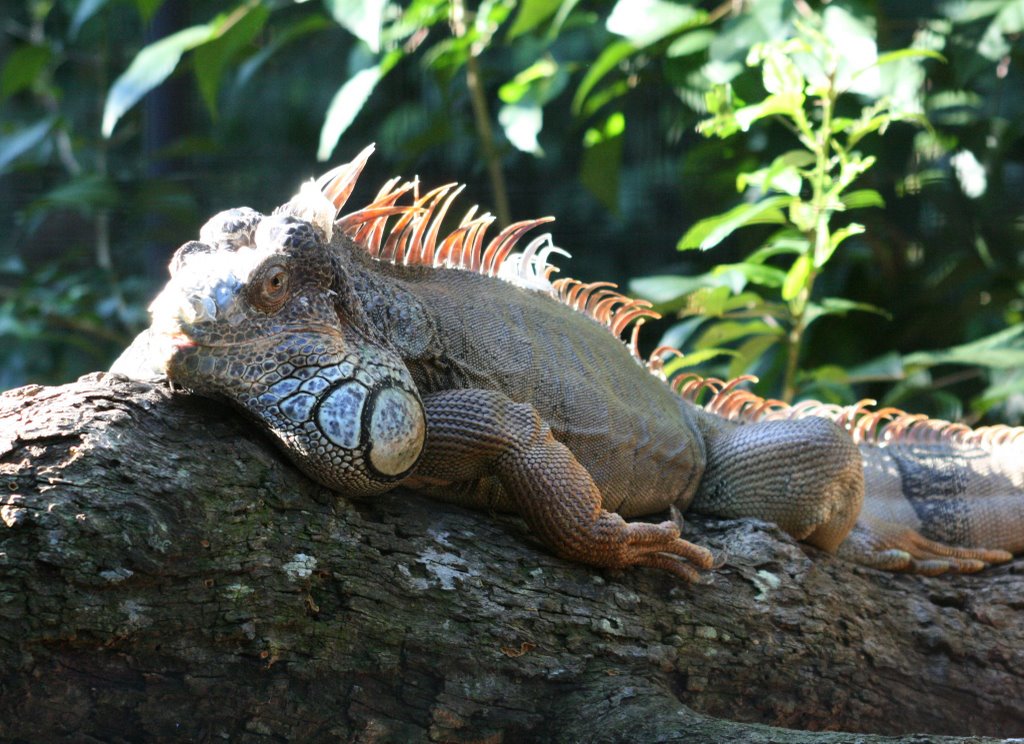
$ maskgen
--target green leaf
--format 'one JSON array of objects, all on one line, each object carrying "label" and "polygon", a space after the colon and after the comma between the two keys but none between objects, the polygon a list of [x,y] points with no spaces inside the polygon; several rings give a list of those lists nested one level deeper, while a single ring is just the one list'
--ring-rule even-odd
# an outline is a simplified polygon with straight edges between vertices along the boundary
[{"label": "green leaf", "polygon": [[539,157],[544,154],[537,138],[543,127],[543,110],[540,105],[530,104],[506,104],[498,111],[498,120],[509,142],[519,150]]},{"label": "green leaf", "polygon": [[580,171],[580,178],[583,184],[607,207],[614,212],[618,212],[618,193],[625,125],[625,117],[621,112],[610,114],[601,127],[589,128],[584,135],[584,148]]},{"label": "green leaf", "polygon": [[712,275],[717,275],[721,272],[730,271],[739,272],[747,282],[760,286],[774,288],[781,286],[785,277],[785,272],[778,268],[761,263],[748,261],[721,265],[712,270]]},{"label": "green leaf", "polygon": [[688,277],[673,275],[655,276],[634,278],[628,283],[631,293],[649,300],[659,308],[671,305],[677,305],[681,299],[697,290],[712,285],[711,279],[706,275],[701,275],[694,277]]},{"label": "green leaf", "polygon": [[217,109],[217,96],[225,68],[245,46],[249,44],[264,26],[269,16],[269,10],[261,4],[240,6],[228,16],[216,23],[216,38],[196,49],[194,53],[194,69],[200,91],[208,110],[215,117]]},{"label": "green leaf", "polygon": [[833,85],[838,91],[849,90],[869,96],[877,96],[880,91],[881,82],[877,61],[878,57],[873,18],[854,14],[845,8],[837,5],[829,5],[823,12],[823,35],[834,49],[843,51],[837,60]]},{"label": "green leaf", "polygon": [[119,196],[116,188],[108,177],[98,174],[92,174],[76,178],[55,188],[30,204],[28,212],[47,211],[55,208],[74,209],[85,214],[90,214],[100,209],[112,208],[118,204]]},{"label": "green leaf", "polygon": [[763,357],[766,352],[781,341],[781,333],[772,335],[755,335],[739,346],[735,357],[730,363],[728,369],[728,378],[733,379],[747,372]]},{"label": "green leaf", "polygon": [[864,233],[865,229],[863,225],[856,223],[852,223],[834,231],[830,236],[827,250],[820,256],[815,256],[815,265],[818,269],[825,265],[838,247],[843,241],[852,236]]},{"label": "green leaf", "polygon": [[769,95],[762,101],[748,105],[736,110],[733,114],[737,124],[742,131],[748,131],[751,125],[757,121],[771,116],[780,115],[795,119],[802,117],[805,97],[801,92],[788,91],[790,92]]},{"label": "green leaf", "polygon": [[805,315],[805,322],[808,327],[819,318],[831,315],[844,316],[853,311],[866,312],[876,314],[891,320],[891,315],[885,310],[869,303],[858,302],[842,298],[831,297],[823,299],[820,303],[809,303]]},{"label": "green leaf", "polygon": [[762,80],[766,91],[771,94],[798,94],[802,97],[805,85],[805,80],[799,69],[789,56],[774,48],[765,58],[762,64]]},{"label": "green leaf", "polygon": [[561,92],[568,77],[551,57],[544,57],[520,72],[511,80],[500,87],[498,93],[500,100],[507,104],[517,104],[527,98],[531,104],[544,105]]},{"label": "green leaf", "polygon": [[707,13],[690,5],[682,5],[661,0],[618,0],[607,19],[606,24],[607,30],[626,39],[638,48],[646,47],[685,28],[695,26],[705,22]]},{"label": "green leaf", "polygon": [[854,366],[847,369],[847,375],[850,382],[890,381],[902,379],[906,376],[901,354],[897,352],[888,352],[880,356],[859,365]]},{"label": "green leaf", "polygon": [[779,191],[794,196],[798,196],[804,179],[799,169],[814,163],[814,155],[806,150],[792,150],[777,156],[769,166],[750,173],[740,173],[737,177],[737,190],[742,191],[751,186],[755,186],[763,191]]},{"label": "green leaf", "polygon": [[80,0],[77,5],[69,26],[68,35],[73,41],[76,38],[82,26],[100,10],[107,4],[108,0]]},{"label": "green leaf", "polygon": [[728,303],[731,298],[732,290],[727,286],[720,286],[699,289],[690,296],[687,308],[689,314],[699,314],[706,317],[720,317],[726,312]]},{"label": "green leaf", "polygon": [[843,205],[848,209],[871,207],[885,208],[885,202],[880,193],[872,189],[861,189],[844,194],[841,198]]},{"label": "green leaf", "polygon": [[330,21],[323,15],[318,14],[305,17],[285,27],[275,27],[275,33],[271,41],[266,46],[239,65],[234,84],[234,91],[238,90],[245,85],[266,62],[276,53],[285,46],[307,35],[333,27]]},{"label": "green leaf", "polygon": [[975,341],[936,352],[918,352],[906,355],[903,362],[909,367],[919,366],[928,367],[940,364],[962,364],[1003,369],[1011,369],[1024,367],[1024,349],[1019,346],[1012,346],[1011,342],[1016,341],[1024,332],[1024,325],[1017,325]]},{"label": "green leaf", "polygon": [[782,288],[782,298],[788,302],[794,300],[805,287],[812,267],[812,261],[810,256],[804,254],[797,258],[786,275]]},{"label": "green leaf", "polygon": [[4,171],[12,162],[41,143],[52,129],[56,121],[56,117],[49,117],[12,134],[0,136],[0,172]]},{"label": "green leaf", "polygon": [[318,161],[325,161],[330,158],[341,136],[350,125],[364,105],[380,80],[394,65],[403,54],[398,50],[388,53],[380,63],[356,72],[337,91],[328,108],[321,130],[317,156]]},{"label": "green leaf", "polygon": [[934,59],[945,63],[948,60],[940,53],[931,49],[915,48],[904,48],[879,55],[875,61],[873,66],[880,66],[904,59],[927,58]]},{"label": "green leaf", "polygon": [[211,24],[202,24],[185,29],[144,47],[138,54],[125,72],[117,78],[109,90],[103,112],[102,135],[108,139],[120,118],[146,94],[165,80],[173,72],[184,53],[210,40],[214,32]]},{"label": "green leaf", "polygon": [[723,348],[710,348],[687,352],[681,357],[674,357],[665,367],[665,375],[671,378],[676,372],[703,364],[719,356],[735,357],[738,353],[734,350]]},{"label": "green leaf", "polygon": [[324,0],[325,5],[332,16],[337,22],[366,44],[373,53],[378,53],[381,48],[381,33],[384,11],[388,0]]},{"label": "green leaf", "polygon": [[771,258],[778,255],[795,254],[802,254],[810,251],[810,242],[807,236],[792,227],[784,227],[768,238],[763,245],[747,258],[747,263],[762,263]]},{"label": "green leaf", "polygon": [[31,86],[51,59],[51,51],[48,46],[34,45],[23,45],[10,54],[0,74],[0,99],[8,97]]},{"label": "green leaf", "polygon": [[605,48],[596,60],[592,63],[574,95],[571,105],[571,109],[574,115],[579,115],[589,93],[600,80],[626,58],[637,51],[636,47],[628,41],[617,41]]},{"label": "green leaf", "polygon": [[785,217],[781,211],[792,199],[787,196],[767,197],[753,204],[743,203],[722,214],[700,220],[685,233],[677,244],[677,250],[699,249],[706,250],[714,247],[740,227],[753,224],[772,223],[785,223]]},{"label": "green leaf", "polygon": [[715,38],[715,32],[709,29],[698,29],[681,35],[670,44],[665,53],[666,57],[670,59],[691,55],[706,50]]},{"label": "green leaf", "polygon": [[770,325],[761,320],[743,321],[723,320],[710,325],[695,342],[695,348],[706,348],[725,344],[754,335],[776,337],[784,335],[784,331],[781,327]]},{"label": "green leaf", "polygon": [[558,10],[561,5],[561,0],[522,0],[519,5],[517,14],[507,35],[507,40],[511,41],[517,37],[532,30],[552,17]]}]

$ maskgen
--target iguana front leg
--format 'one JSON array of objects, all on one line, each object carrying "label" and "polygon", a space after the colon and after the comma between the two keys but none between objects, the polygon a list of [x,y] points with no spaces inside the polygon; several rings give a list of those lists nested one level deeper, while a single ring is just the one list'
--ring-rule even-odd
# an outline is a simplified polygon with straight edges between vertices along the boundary
[{"label": "iguana front leg", "polygon": [[[496,477],[502,486],[503,502],[521,515],[541,540],[562,557],[603,567],[651,566],[668,570],[692,582],[699,577],[693,567],[709,569],[714,561],[711,552],[679,538],[679,528],[670,520],[659,524],[626,522],[620,515],[602,509],[602,495],[588,472],[565,446],[554,439],[550,429],[533,406],[515,402],[495,391],[473,389],[445,391],[423,397],[427,421],[427,439],[422,457],[409,486],[486,482],[487,477]],[[463,492],[466,504],[486,507],[486,488],[479,492]]]}]

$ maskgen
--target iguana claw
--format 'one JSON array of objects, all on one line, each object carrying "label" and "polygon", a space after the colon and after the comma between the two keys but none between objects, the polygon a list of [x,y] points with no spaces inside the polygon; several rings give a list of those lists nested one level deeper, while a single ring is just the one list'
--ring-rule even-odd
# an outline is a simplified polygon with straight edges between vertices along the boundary
[{"label": "iguana claw", "polygon": [[951,546],[926,538],[913,529],[881,520],[868,518],[864,515],[838,550],[840,557],[878,569],[932,576],[950,572],[957,573],[975,573],[992,564],[1003,563],[1012,559],[1012,554],[1004,550],[977,549]]}]

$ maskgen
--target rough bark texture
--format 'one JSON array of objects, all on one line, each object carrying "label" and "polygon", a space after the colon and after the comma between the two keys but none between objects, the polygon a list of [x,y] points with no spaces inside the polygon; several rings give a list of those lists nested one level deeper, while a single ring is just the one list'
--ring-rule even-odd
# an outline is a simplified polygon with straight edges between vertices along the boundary
[{"label": "rough bark texture", "polygon": [[369,503],[352,503],[307,481],[252,425],[216,403],[119,378],[92,376],[62,388],[27,387],[0,398],[0,741],[279,740],[436,741],[851,741],[850,735],[807,732],[843,731],[901,735],[903,741],[934,741],[910,732],[961,736],[1024,737],[1024,560],[976,576],[923,579],[857,568],[793,542],[769,525],[755,522],[689,521],[685,537],[728,553],[728,562],[703,585],[685,586],[670,575],[644,569],[610,576],[554,558],[529,539],[516,519],[470,512],[397,492]]}]

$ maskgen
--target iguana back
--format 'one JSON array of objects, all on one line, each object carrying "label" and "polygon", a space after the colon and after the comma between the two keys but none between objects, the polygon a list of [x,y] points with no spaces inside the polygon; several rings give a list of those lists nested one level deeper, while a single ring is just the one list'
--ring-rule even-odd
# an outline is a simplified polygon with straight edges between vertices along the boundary
[{"label": "iguana back", "polygon": [[[335,247],[353,258],[352,268],[379,277],[359,290],[365,307],[381,309],[370,316],[395,344],[422,394],[457,388],[499,390],[515,402],[533,404],[557,439],[566,445],[587,469],[602,492],[604,508],[628,516],[651,514],[674,504],[682,511],[689,506],[704,468],[703,442],[697,430],[695,407],[645,370],[624,344],[599,323],[546,294],[488,276],[458,269],[395,265],[370,259],[362,248],[352,244]],[[401,308],[401,318],[389,318],[386,311]]]}]

